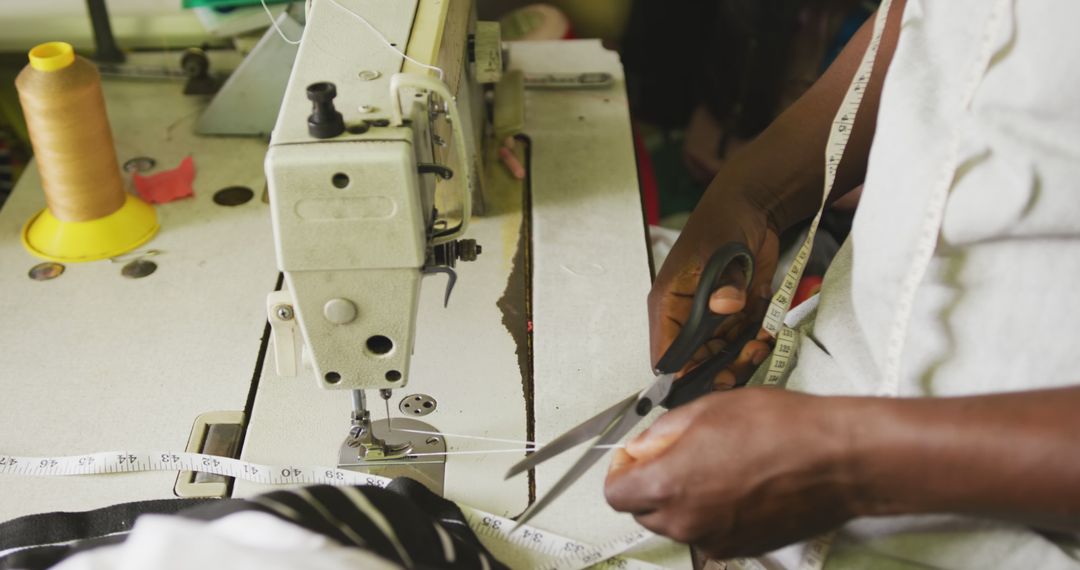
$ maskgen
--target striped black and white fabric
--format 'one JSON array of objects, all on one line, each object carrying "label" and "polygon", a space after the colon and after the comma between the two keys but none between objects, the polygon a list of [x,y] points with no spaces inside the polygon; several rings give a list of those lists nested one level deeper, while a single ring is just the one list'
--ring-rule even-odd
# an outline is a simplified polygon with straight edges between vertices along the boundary
[{"label": "striped black and white fabric", "polygon": [[[412,479],[398,478],[384,489],[368,486],[316,486],[277,491],[246,499],[210,500],[164,500],[122,504],[86,512],[31,515],[0,524],[0,570],[48,568],[58,564],[63,568],[121,568],[122,549],[148,548],[168,557],[169,567],[192,567],[181,558],[191,556],[190,562],[205,563],[218,544],[240,546],[221,550],[228,554],[229,567],[234,567],[238,557],[270,556],[274,567],[464,569],[506,569],[487,551],[468,526],[462,513],[455,504],[437,496]],[[154,560],[153,553],[139,552],[135,559]],[[208,525],[219,530],[216,534],[199,534]],[[303,548],[290,550],[289,544],[301,544]],[[135,522],[140,515],[153,515]],[[289,562],[302,559],[302,566]]]}]

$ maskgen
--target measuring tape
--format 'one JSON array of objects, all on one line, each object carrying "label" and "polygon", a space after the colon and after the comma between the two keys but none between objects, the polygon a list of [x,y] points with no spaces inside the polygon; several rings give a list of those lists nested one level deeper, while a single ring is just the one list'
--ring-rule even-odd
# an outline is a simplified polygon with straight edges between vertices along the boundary
[{"label": "measuring tape", "polygon": [[811,222],[807,235],[790,266],[778,290],[772,298],[762,326],[776,341],[763,385],[778,386],[786,377],[796,357],[797,335],[783,324],[813,247],[813,241],[830,194],[833,188],[837,172],[851,135],[858,112],[871,77],[873,67],[884,31],[891,0],[882,0],[874,22],[872,37],[831,125],[825,151],[825,169],[824,186],[820,206]]},{"label": "measuring tape", "polygon": [[[310,485],[314,484],[386,486],[392,479],[384,477],[335,468],[286,465],[263,465],[235,459],[197,453],[179,452],[136,453],[119,451],[60,457],[25,457],[0,455],[0,474],[31,476],[69,476],[126,473],[149,471],[197,471],[217,474],[269,485]],[[642,529],[598,545],[588,544],[525,525],[512,532],[515,522],[510,519],[459,504],[471,528],[499,560],[514,568],[525,567],[543,570],[577,570],[589,567],[640,570],[657,570],[662,567],[618,555],[654,537],[653,533]]]},{"label": "measuring tape", "polygon": [[[882,0],[876,15],[871,39],[832,122],[825,150],[825,174],[821,203],[810,225],[807,235],[791,264],[778,290],[772,298],[762,326],[776,341],[761,385],[776,387],[782,386],[796,361],[798,334],[783,324],[812,250],[814,238],[829,197],[835,183],[836,174],[853,131],[855,121],[871,76],[886,24],[892,0]],[[823,567],[833,540],[834,533],[828,533],[810,541],[806,546],[799,570],[819,570]],[[755,561],[742,560],[732,566],[757,570],[761,565]]]}]

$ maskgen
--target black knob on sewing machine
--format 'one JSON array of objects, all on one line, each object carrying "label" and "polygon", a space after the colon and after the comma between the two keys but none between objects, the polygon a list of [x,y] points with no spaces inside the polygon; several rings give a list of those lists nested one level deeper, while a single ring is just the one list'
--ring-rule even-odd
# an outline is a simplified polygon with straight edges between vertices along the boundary
[{"label": "black knob on sewing machine", "polygon": [[307,98],[313,102],[313,110],[307,121],[309,134],[313,137],[322,139],[335,137],[344,132],[345,128],[343,117],[334,107],[333,100],[336,96],[336,86],[329,82],[316,82],[307,87]]}]

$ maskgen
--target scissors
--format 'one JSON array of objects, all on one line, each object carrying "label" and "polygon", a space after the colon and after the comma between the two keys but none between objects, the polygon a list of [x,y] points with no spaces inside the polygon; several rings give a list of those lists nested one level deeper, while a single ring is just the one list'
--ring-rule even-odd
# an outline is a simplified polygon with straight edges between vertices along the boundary
[{"label": "scissors", "polygon": [[549,504],[599,460],[613,444],[619,441],[657,405],[672,409],[712,392],[715,375],[734,361],[744,345],[755,337],[758,331],[752,326],[738,338],[676,381],[675,375],[705,343],[713,337],[717,328],[728,316],[714,313],[708,308],[710,295],[723,285],[721,281],[728,267],[737,263],[742,265],[747,285],[752,281],[754,261],[752,254],[744,244],[729,241],[713,253],[703,270],[693,298],[689,316],[676,338],[658,362],[654,371],[657,377],[651,385],[619,402],[568,431],[513,466],[506,475],[508,479],[595,437],[596,441],[545,495],[527,509],[518,519],[515,529],[524,524]]}]

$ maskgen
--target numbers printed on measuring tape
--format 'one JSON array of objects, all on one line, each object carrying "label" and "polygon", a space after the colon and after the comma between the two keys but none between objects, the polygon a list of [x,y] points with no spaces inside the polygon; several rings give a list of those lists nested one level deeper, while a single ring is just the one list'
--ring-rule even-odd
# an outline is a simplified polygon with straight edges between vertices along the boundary
[{"label": "numbers printed on measuring tape", "polygon": [[531,531],[527,529],[522,532],[522,536],[527,540],[537,543],[541,542],[543,538],[542,532],[535,531]]}]

